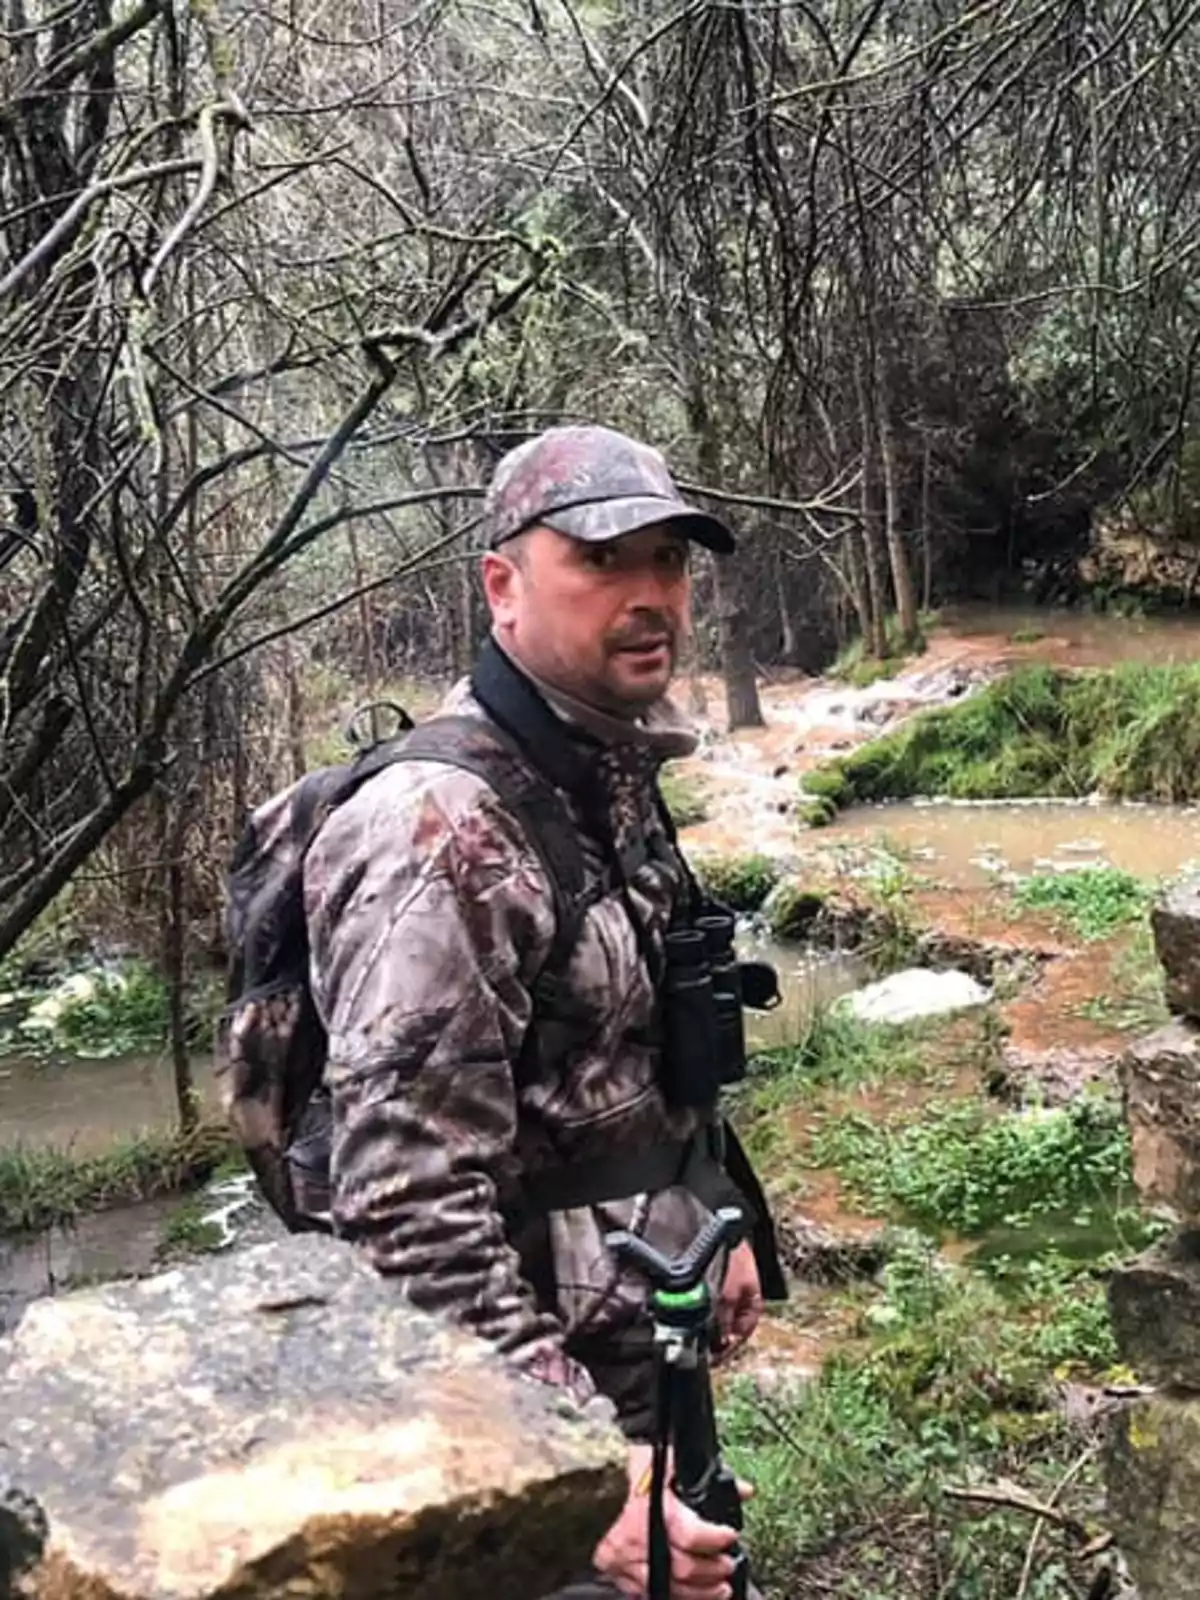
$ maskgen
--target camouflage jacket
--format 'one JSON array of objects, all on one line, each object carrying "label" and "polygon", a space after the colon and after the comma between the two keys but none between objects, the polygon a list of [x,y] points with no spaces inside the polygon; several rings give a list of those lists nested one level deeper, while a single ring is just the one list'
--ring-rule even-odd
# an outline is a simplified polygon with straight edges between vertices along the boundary
[{"label": "camouflage jacket", "polygon": [[[650,1362],[644,1281],[618,1268],[603,1242],[610,1228],[630,1228],[672,1253],[690,1239],[709,1213],[689,1191],[679,1187],[610,1204],[552,1212],[549,1222],[553,1293],[538,1296],[526,1263],[507,1235],[499,1198],[515,1176],[685,1137],[695,1130],[696,1113],[666,1108],[656,1083],[655,990],[620,892],[607,892],[588,909],[567,977],[571,1004],[540,1038],[532,1070],[513,1072],[532,1013],[530,986],[552,941],[554,914],[548,881],[520,826],[479,777],[432,761],[392,766],[370,780],[325,823],[308,853],[304,877],[314,999],[329,1036],[327,1079],[333,1111],[332,1208],[337,1231],[361,1245],[379,1270],[398,1279],[415,1306],[452,1317],[495,1345],[531,1375],[565,1386],[580,1400],[606,1393],[631,1436],[649,1435]],[[652,775],[665,756],[695,744],[676,725],[660,738],[652,730],[608,743],[596,756],[633,902],[646,934],[658,947],[684,880],[653,803]],[[605,858],[577,813],[589,873],[601,883]],[[452,692],[442,710],[484,716],[465,684]]]}]

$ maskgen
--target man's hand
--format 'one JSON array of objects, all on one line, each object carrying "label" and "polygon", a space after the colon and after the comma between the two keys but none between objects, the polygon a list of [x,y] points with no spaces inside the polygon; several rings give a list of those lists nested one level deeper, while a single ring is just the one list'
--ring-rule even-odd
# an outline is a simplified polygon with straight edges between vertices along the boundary
[{"label": "man's hand", "polygon": [[752,1246],[744,1240],[731,1251],[718,1303],[713,1354],[714,1365],[727,1359],[750,1339],[758,1324],[763,1308],[761,1286]]},{"label": "man's hand", "polygon": [[[671,1552],[671,1600],[730,1600],[733,1562],[727,1552],[739,1537],[736,1530],[703,1521],[667,1490],[664,1495],[664,1521]],[[634,1445],[629,1448],[630,1493],[620,1514],[593,1554],[594,1567],[633,1600],[646,1600],[649,1582],[649,1497],[647,1485],[652,1453],[650,1446]],[[750,1485],[738,1482],[739,1493],[744,1500],[752,1493]]]}]

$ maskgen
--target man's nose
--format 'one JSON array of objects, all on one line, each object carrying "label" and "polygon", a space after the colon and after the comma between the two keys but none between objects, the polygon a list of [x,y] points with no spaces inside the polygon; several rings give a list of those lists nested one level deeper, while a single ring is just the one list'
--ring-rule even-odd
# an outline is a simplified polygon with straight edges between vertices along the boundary
[{"label": "man's nose", "polygon": [[625,596],[627,605],[631,611],[646,611],[674,617],[680,609],[683,587],[679,573],[669,571],[658,565],[647,564],[630,573]]}]

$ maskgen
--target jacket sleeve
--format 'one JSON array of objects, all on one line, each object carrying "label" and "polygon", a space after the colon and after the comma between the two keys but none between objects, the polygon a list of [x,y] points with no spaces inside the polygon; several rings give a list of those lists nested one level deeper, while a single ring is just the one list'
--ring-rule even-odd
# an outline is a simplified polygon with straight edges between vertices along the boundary
[{"label": "jacket sleeve", "polygon": [[364,1248],[378,1270],[397,1279],[417,1308],[447,1316],[490,1342],[531,1375],[565,1387],[582,1402],[595,1392],[587,1371],[564,1353],[561,1323],[540,1309],[504,1233],[497,1188],[514,1164],[517,1111],[513,1068],[532,1010],[528,985],[553,937],[553,909],[544,872],[521,829],[486,786],[469,774],[416,762],[386,770],[337,811],[313,842],[305,872],[314,997],[329,1035],[328,1079],[333,1108],[333,1217],[340,1232]]}]

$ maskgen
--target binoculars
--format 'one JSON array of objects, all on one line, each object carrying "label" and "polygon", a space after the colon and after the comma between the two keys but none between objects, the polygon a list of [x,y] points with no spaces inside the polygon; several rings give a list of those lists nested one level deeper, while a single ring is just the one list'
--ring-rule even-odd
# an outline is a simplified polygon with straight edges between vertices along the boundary
[{"label": "binoculars", "polygon": [[740,1081],[746,1074],[746,1056],[743,1009],[767,1010],[779,1003],[780,995],[776,970],[765,962],[740,962],[733,945],[737,921],[731,912],[711,906],[687,926],[673,926],[665,936],[665,967],[662,986],[662,1090],[668,1105],[679,1108],[712,1106],[721,1087]]}]

